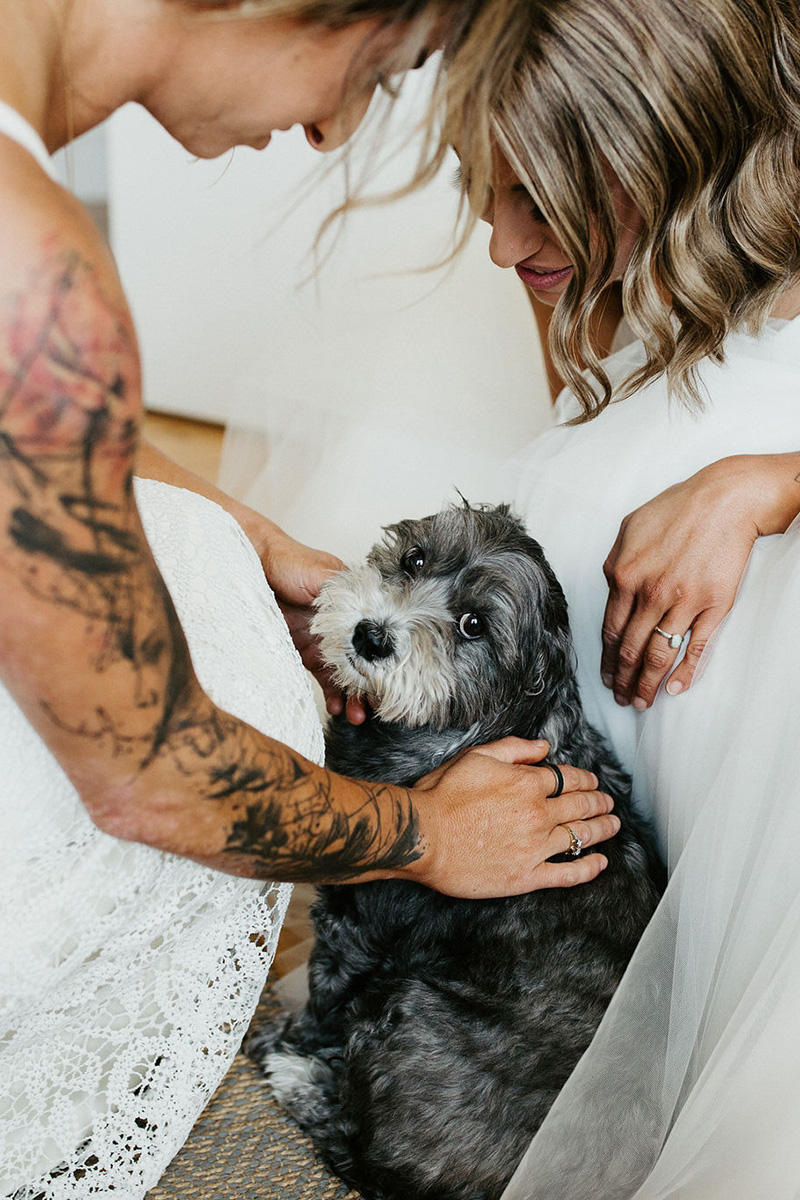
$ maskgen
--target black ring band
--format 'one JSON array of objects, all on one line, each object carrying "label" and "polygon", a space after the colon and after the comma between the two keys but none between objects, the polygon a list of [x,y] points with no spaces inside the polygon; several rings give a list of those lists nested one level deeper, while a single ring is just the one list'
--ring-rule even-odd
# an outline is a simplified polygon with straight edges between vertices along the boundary
[{"label": "black ring band", "polygon": [[562,771],[559,767],[553,764],[547,764],[548,768],[554,772],[556,776],[557,782],[556,789],[545,798],[555,798],[561,795],[564,789],[564,783],[565,783]]}]

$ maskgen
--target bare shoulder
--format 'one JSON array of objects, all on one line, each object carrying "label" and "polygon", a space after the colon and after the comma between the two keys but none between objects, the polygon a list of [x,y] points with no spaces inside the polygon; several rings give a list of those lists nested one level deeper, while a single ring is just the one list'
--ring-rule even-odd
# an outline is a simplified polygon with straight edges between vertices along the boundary
[{"label": "bare shoulder", "polygon": [[17,493],[44,454],[55,469],[55,455],[69,448],[78,458],[92,430],[103,426],[106,436],[116,429],[118,443],[124,428],[131,442],[131,425],[137,425],[141,408],[139,357],[131,319],[110,251],[87,214],[73,196],[50,179],[30,155],[6,139],[0,137],[0,460],[5,459],[1,482]]},{"label": "bare shoulder", "polygon": [[33,248],[45,238],[59,234],[66,240],[73,242],[102,271],[107,271],[116,288],[121,291],[110,251],[86,210],[69,191],[50,178],[28,151],[10,139],[0,135],[0,245],[2,249],[4,270],[15,265],[22,269]]},{"label": "bare shoulder", "polygon": [[36,161],[18,145],[0,137],[0,374],[17,371],[20,363],[53,323],[61,328],[73,350],[107,375],[113,357],[138,390],[138,352],[129,311],[110,250],[89,216],[73,195],[49,178]]}]

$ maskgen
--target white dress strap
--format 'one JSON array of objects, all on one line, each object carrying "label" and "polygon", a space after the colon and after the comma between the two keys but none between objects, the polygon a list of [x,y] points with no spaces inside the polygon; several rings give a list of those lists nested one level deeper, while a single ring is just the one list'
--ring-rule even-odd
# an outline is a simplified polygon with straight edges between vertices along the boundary
[{"label": "white dress strap", "polygon": [[5,102],[0,99],[0,134],[4,135],[17,143],[27,150],[51,178],[58,182],[58,176],[52,159],[41,137],[29,122],[16,110]]}]

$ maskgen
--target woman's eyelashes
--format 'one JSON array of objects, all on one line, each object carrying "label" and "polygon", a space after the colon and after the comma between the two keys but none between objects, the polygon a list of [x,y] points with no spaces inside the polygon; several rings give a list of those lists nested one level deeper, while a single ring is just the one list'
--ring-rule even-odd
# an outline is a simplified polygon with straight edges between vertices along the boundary
[{"label": "woman's eyelashes", "polygon": [[[508,188],[511,194],[524,200],[528,207],[528,214],[531,221],[540,225],[548,225],[549,221],[543,211],[527,188],[521,181]],[[465,171],[459,162],[452,171],[451,182],[456,191],[469,198],[471,181],[469,173]],[[495,188],[490,188],[488,192],[487,208],[491,209],[494,202]]]},{"label": "woman's eyelashes", "polygon": [[530,219],[537,224],[545,225],[549,224],[548,219],[527,188],[521,183],[514,185],[511,189],[512,193],[518,196],[526,202],[528,206]]},{"label": "woman's eyelashes", "polygon": [[451,185],[460,193],[468,195],[469,191],[469,176],[464,173],[460,162],[454,167],[451,179]]},{"label": "woman's eyelashes", "polygon": [[400,77],[396,75],[391,75],[383,72],[375,75],[375,85],[384,93],[394,100],[398,98],[400,85]]}]

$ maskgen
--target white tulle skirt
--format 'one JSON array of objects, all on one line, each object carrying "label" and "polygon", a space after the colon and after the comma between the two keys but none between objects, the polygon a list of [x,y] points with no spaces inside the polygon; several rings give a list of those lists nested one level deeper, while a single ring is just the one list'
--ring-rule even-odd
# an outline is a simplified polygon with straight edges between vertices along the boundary
[{"label": "white tulle skirt", "polygon": [[[662,382],[613,407],[590,425],[548,432],[517,460],[518,504],[533,534],[542,541],[567,591],[577,643],[582,688],[590,717],[606,732],[633,773],[638,802],[653,814],[670,873],[669,887],[597,1035],[552,1109],[505,1194],[504,1200],[599,1200],[678,1197],[694,1200],[783,1200],[800,1195],[800,1038],[800,869],[800,520],[784,535],[762,539],[755,549],[738,598],[697,683],[680,697],[661,694],[647,714],[619,708],[599,682],[600,628],[606,593],[601,567],[623,515],[670,484],[725,454],[790,451],[800,446],[800,321],[770,327],[761,339],[731,338],[725,367],[706,366],[707,407],[697,418],[669,404]],[[609,360],[613,374],[620,379],[642,355],[634,345]],[[575,412],[565,399],[560,416]]]}]

